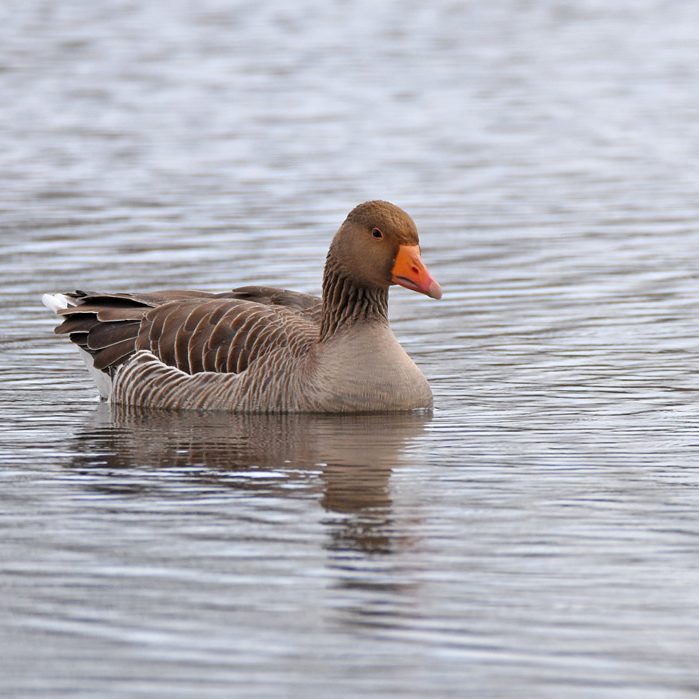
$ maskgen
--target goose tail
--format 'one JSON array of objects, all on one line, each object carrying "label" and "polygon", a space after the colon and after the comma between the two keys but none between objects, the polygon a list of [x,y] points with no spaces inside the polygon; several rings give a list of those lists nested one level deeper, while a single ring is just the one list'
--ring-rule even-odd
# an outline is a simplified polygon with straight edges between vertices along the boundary
[{"label": "goose tail", "polygon": [[63,310],[71,306],[76,306],[75,302],[65,295],[60,293],[48,294],[49,293],[42,295],[42,303],[50,310],[57,314],[59,310]]},{"label": "goose tail", "polygon": [[[111,377],[105,372],[99,371],[94,368],[94,359],[92,355],[81,347],[77,347],[91,377],[94,381],[100,395],[103,400],[108,400],[111,394],[112,388],[112,384]],[[42,295],[42,304],[57,315],[60,311],[77,305],[75,301],[67,295],[60,293],[47,294]]]}]

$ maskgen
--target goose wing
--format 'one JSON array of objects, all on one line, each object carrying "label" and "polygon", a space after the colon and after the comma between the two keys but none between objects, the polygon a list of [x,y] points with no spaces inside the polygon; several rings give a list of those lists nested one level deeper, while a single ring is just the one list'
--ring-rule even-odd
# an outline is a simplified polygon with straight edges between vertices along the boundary
[{"label": "goose wing", "polygon": [[214,294],[206,292],[172,290],[138,294],[119,293],[77,292],[65,295],[71,304],[57,313],[65,319],[55,332],[69,335],[70,339],[93,356],[94,367],[109,374],[139,350],[148,350],[165,364],[190,374],[205,371],[213,372],[242,373],[257,357],[280,346],[296,351],[314,341],[317,336],[320,313],[320,299],[311,295],[267,287],[243,287],[229,292]]}]

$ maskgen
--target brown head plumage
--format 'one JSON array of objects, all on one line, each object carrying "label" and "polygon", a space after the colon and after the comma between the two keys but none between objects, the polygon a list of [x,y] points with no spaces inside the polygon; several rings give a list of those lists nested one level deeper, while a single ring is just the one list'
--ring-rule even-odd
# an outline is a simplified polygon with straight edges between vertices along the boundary
[{"label": "brown head plumage", "polygon": [[419,255],[419,238],[415,223],[407,213],[397,206],[386,201],[374,200],[360,204],[350,212],[338,231],[331,245],[328,261],[345,275],[359,285],[371,288],[387,288],[392,284],[398,284],[437,298],[441,297],[441,290],[429,274]]}]

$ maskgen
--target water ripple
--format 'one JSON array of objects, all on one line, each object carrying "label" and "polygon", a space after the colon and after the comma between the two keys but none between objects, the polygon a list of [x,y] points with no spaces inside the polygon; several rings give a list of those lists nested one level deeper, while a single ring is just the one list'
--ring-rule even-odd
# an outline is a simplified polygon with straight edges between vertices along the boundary
[{"label": "water ripple", "polygon": [[[0,454],[2,489],[0,677],[7,696],[98,697],[192,696],[615,697],[682,699],[697,695],[699,424],[696,414],[699,277],[695,265],[699,142],[697,8],[689,2],[453,3],[297,3],[48,3],[30,0],[1,8],[0,72],[3,185],[0,189],[0,310]],[[440,304],[397,289],[390,300],[394,329],[434,386],[434,415],[374,418],[170,416],[100,407],[77,355],[51,333],[53,322],[37,303],[42,292],[69,289],[227,288],[248,283],[277,284],[317,294],[328,241],[345,213],[359,201],[378,196],[404,205],[419,223],[425,258],[446,292]]]}]

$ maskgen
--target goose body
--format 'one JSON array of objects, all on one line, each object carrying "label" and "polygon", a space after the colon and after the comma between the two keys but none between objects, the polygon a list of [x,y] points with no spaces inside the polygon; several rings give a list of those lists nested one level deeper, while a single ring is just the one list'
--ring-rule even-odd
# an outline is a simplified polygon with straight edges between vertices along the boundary
[{"label": "goose body", "polygon": [[425,377],[396,340],[387,320],[388,287],[395,283],[439,299],[442,292],[420,259],[417,232],[411,217],[389,202],[373,201],[359,205],[348,216],[332,241],[325,266],[322,297],[268,287],[244,287],[221,293],[176,290],[147,293],[118,293],[76,292],[43,296],[43,303],[63,319],[54,332],[67,335],[80,350],[103,398],[115,403],[167,409],[223,410],[235,412],[310,412],[333,413],[412,410],[432,407],[432,395]]}]

